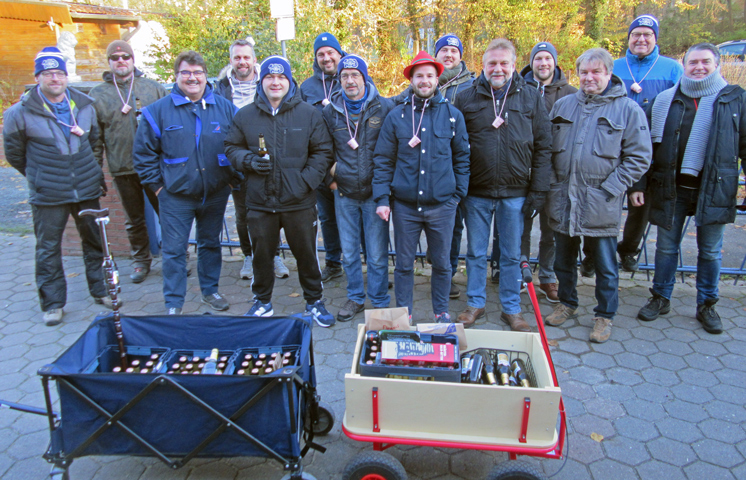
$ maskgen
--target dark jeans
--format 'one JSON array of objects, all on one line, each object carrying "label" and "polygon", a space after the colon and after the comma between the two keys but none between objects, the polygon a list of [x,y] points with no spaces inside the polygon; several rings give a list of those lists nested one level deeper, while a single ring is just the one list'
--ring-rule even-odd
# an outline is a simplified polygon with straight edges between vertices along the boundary
[{"label": "dark jeans", "polygon": [[131,174],[112,177],[124,210],[126,219],[126,230],[131,249],[131,253],[134,259],[133,267],[150,267],[152,260],[149,237],[146,223],[145,210],[146,206],[143,190],[157,215],[159,208],[158,198],[150,188],[142,188],[138,174]]},{"label": "dark jeans", "polygon": [[398,202],[393,202],[392,209],[396,255],[395,279],[394,284],[397,307],[408,307],[411,315],[413,307],[414,272],[414,261],[421,233],[424,229],[432,263],[431,293],[433,312],[437,315],[448,311],[451,274],[450,257],[451,241],[453,237],[453,229],[457,206],[457,201],[453,198],[443,205],[435,208],[421,211]]},{"label": "dark jeans", "polygon": [[649,216],[650,204],[646,202],[642,206],[638,207],[633,206],[628,197],[628,209],[621,242],[617,245],[617,250],[620,256],[624,256],[631,255],[636,256],[640,251],[640,245],[649,221]]},{"label": "dark jeans", "polygon": [[163,289],[166,308],[182,308],[185,300],[187,277],[187,250],[192,224],[196,219],[196,234],[198,258],[197,270],[202,296],[217,293],[222,263],[220,237],[224,215],[230,188],[226,187],[205,199],[188,196],[171,194],[164,188],[159,195],[160,207],[160,218],[162,234],[162,257]]},{"label": "dark jeans", "polygon": [[453,232],[453,236],[451,245],[450,254],[451,274],[452,276],[456,274],[458,267],[460,250],[464,227],[465,212],[463,202],[460,202],[457,208],[456,213]]},{"label": "dark jeans", "polygon": [[[616,237],[582,237],[584,242],[584,248],[588,248],[595,261],[596,275],[595,295],[598,305],[594,308],[595,316],[613,319],[618,308],[618,288],[619,278],[616,251],[617,242]],[[578,275],[577,262],[581,237],[571,237],[561,233],[555,232],[555,238],[556,252],[554,268],[558,283],[558,293],[560,301],[564,304],[574,309],[578,307],[577,282]]]},{"label": "dark jeans", "polygon": [[[325,264],[332,264],[341,265],[342,249],[337,224],[334,199],[334,192],[326,186],[322,185],[316,189],[317,198],[318,216],[321,223],[321,228],[325,251]],[[288,238],[288,230],[285,229],[286,239]]]},{"label": "dark jeans", "polygon": [[63,266],[61,246],[63,235],[69,216],[72,215],[78,232],[80,236],[88,288],[91,295],[98,298],[108,296],[102,268],[103,254],[99,229],[92,216],[79,217],[78,212],[85,209],[100,209],[99,199],[78,203],[49,206],[32,205],[32,212],[36,242],[36,282],[42,311],[65,307],[66,301],[66,282]]},{"label": "dark jeans", "polygon": [[232,190],[232,194],[235,210],[235,219],[237,234],[239,238],[240,247],[242,252],[245,257],[252,257],[252,246],[246,218],[247,214],[246,199],[246,192],[247,184],[244,180],[239,186],[239,190]]},{"label": "dark jeans", "polygon": [[247,216],[252,241],[254,274],[252,289],[254,296],[263,303],[270,303],[275,280],[274,269],[274,256],[280,236],[280,229],[284,229],[289,247],[297,262],[299,280],[304,293],[304,298],[309,304],[321,299],[323,294],[323,289],[316,247],[317,237],[317,210],[313,207],[297,211],[275,213],[249,210]]},{"label": "dark jeans", "polygon": [[[540,284],[556,283],[556,277],[554,273],[555,250],[554,239],[554,232],[549,225],[549,215],[544,207],[539,214],[540,235],[538,256],[539,270],[539,278]],[[528,261],[530,257],[530,253],[531,231],[534,223],[533,219],[524,219],[524,228],[521,240],[521,261]]]}]

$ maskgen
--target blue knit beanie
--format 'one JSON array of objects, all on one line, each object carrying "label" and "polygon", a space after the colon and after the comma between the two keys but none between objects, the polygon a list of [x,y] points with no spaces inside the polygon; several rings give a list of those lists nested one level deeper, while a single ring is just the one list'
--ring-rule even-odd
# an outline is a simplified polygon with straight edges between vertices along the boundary
[{"label": "blue knit beanie", "polygon": [[338,41],[335,36],[329,33],[325,32],[318,36],[315,40],[314,45],[314,56],[318,50],[323,47],[330,47],[336,50],[340,55],[344,55],[341,47]]},{"label": "blue knit beanie", "polygon": [[535,56],[538,52],[544,51],[548,52],[552,56],[554,60],[555,66],[557,66],[557,52],[555,47],[551,43],[547,42],[542,42],[535,45],[532,49],[529,64],[532,64]]},{"label": "blue knit beanie", "polygon": [[463,45],[460,39],[456,35],[452,34],[447,34],[436,41],[435,48],[435,55],[436,57],[440,49],[446,46],[452,46],[458,48],[461,56],[463,56]]},{"label": "blue knit beanie", "polygon": [[656,40],[658,39],[659,29],[659,22],[654,16],[646,14],[638,17],[632,22],[628,30],[628,38],[634,28],[641,27],[646,27],[652,29],[654,33]]},{"label": "blue knit beanie", "polygon": [[269,56],[262,62],[260,70],[260,81],[262,81],[265,76],[269,74],[284,74],[292,85],[293,78],[290,65],[284,57],[278,56]]},{"label": "blue knit beanie", "polygon": [[36,76],[43,71],[50,70],[63,70],[67,75],[66,58],[57,47],[45,47],[39,52],[35,58],[35,65],[34,76]]},{"label": "blue knit beanie", "polygon": [[364,59],[356,55],[349,54],[342,58],[338,66],[338,74],[341,74],[342,69],[356,69],[361,72],[367,84],[370,79],[368,75],[368,69],[367,64]]}]

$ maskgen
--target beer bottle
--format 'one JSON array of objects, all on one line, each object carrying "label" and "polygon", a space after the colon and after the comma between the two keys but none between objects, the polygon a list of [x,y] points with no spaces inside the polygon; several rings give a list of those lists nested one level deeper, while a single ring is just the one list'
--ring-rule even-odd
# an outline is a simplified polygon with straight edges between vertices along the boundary
[{"label": "beer bottle", "polygon": [[517,358],[511,363],[512,376],[524,387],[528,388],[531,386],[526,373],[525,365],[522,359]]},{"label": "beer bottle", "polygon": [[484,366],[484,361],[483,356],[476,352],[472,358],[471,366],[469,374],[469,378],[468,383],[481,383],[482,373]]},{"label": "beer bottle", "polygon": [[499,380],[501,385],[509,385],[510,368],[509,355],[505,352],[498,352],[497,356],[496,369],[499,376]]},{"label": "beer bottle", "polygon": [[483,378],[487,384],[492,385],[496,385],[497,381],[495,375],[495,371],[493,363],[491,359],[491,355],[489,351],[485,349],[479,349],[476,353],[482,356],[483,362],[483,373],[482,371]]},{"label": "beer bottle", "polygon": [[266,147],[264,134],[260,133],[258,136],[259,147],[258,152],[257,151],[258,156],[262,157],[268,154],[268,150]]},{"label": "beer bottle", "polygon": [[121,367],[119,366],[115,366],[114,368],[113,366],[112,372],[115,373],[120,373],[121,371]]},{"label": "beer bottle", "polygon": [[219,353],[218,348],[213,348],[211,353],[201,370],[201,374],[210,374],[215,375],[217,368],[217,364]]}]

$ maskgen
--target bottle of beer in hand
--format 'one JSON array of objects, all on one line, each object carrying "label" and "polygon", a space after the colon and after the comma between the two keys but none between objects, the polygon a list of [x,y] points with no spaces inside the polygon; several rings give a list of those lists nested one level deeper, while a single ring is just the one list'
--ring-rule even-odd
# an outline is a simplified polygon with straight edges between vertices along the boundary
[{"label": "bottle of beer in hand", "polygon": [[258,152],[257,151],[258,156],[262,157],[268,154],[268,150],[266,147],[264,134],[260,133],[258,136],[259,147]]}]

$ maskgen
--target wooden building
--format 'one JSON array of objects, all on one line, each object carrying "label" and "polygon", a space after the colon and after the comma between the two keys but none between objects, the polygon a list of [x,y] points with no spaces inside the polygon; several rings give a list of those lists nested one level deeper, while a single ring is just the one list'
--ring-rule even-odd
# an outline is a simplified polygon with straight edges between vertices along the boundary
[{"label": "wooden building", "polygon": [[0,90],[5,98],[18,99],[25,85],[33,83],[34,56],[44,47],[57,45],[62,32],[71,32],[77,41],[74,48],[76,61],[76,73],[82,81],[100,81],[102,71],[108,70],[105,54],[107,45],[114,40],[127,38],[131,33],[127,27],[136,27],[141,18],[137,12],[127,9],[66,2],[47,2],[31,0],[0,0]]}]

